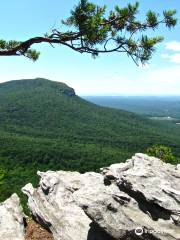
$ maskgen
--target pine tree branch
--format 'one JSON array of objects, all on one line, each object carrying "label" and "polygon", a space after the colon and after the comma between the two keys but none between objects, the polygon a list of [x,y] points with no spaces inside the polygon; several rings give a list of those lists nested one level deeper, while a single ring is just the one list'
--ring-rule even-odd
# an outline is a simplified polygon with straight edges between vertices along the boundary
[{"label": "pine tree branch", "polygon": [[176,10],[163,11],[164,18],[159,21],[159,15],[151,11],[146,14],[146,19],[143,23],[136,19],[139,3],[133,5],[129,3],[127,7],[123,8],[116,6],[114,11],[111,11],[108,17],[105,13],[106,7],[100,7],[86,0],[81,0],[79,4],[71,11],[71,15],[67,20],[62,22],[69,28],[72,27],[74,31],[61,32],[57,29],[53,29],[50,34],[46,34],[45,36],[31,38],[23,42],[9,41],[0,40],[0,56],[25,56],[35,61],[39,56],[40,53],[30,48],[36,44],[47,43],[54,47],[54,45],[62,45],[82,54],[83,53],[93,54],[91,55],[95,57],[99,54],[116,52],[119,53],[125,53],[132,58],[137,66],[139,61],[143,64],[150,59],[154,50],[154,46],[158,43],[162,41],[162,37],[158,37],[150,38],[145,35],[139,36],[144,32],[150,29],[154,30],[159,27],[159,25],[164,24],[169,28],[174,27],[178,21],[174,17]]}]

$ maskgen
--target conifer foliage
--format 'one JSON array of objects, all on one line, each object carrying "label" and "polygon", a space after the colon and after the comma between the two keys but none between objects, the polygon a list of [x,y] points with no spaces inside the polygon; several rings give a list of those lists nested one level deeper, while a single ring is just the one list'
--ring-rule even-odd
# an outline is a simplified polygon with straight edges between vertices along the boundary
[{"label": "conifer foliage", "polygon": [[139,5],[138,1],[134,4],[129,4],[125,7],[115,6],[114,10],[107,12],[106,6],[99,6],[87,0],[81,0],[73,9],[70,14],[70,17],[62,21],[66,28],[65,32],[57,28],[53,29],[48,33],[43,36],[35,37],[23,42],[19,41],[6,41],[2,39],[0,41],[0,56],[24,56],[36,61],[41,53],[31,48],[35,44],[39,44],[43,42],[51,44],[63,45],[77,52],[90,54],[94,57],[96,57],[100,54],[113,52],[120,53],[126,53],[137,65],[140,63],[144,64],[150,59],[155,49],[155,45],[163,40],[162,36],[149,37],[147,34],[151,30],[156,30],[161,24],[165,24],[166,27],[170,29],[176,25],[177,19],[175,18],[176,10],[172,10],[164,11],[161,15],[149,10],[146,15],[143,21],[138,20]]}]

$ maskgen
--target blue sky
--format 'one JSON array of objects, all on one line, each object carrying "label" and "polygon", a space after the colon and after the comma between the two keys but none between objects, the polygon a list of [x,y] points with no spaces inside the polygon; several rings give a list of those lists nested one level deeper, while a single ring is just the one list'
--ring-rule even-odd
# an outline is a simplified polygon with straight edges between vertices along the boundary
[{"label": "blue sky", "polygon": [[[180,95],[180,0],[162,0],[154,1],[140,0],[140,13],[142,18],[148,9],[154,10],[160,13],[166,9],[177,9],[177,15],[179,22],[175,29],[169,31],[163,25],[156,33],[165,37],[165,41],[158,45],[156,53],[147,66],[143,67],[138,67],[124,54],[112,54],[100,56],[95,60],[89,55],[81,55],[71,50],[61,46],[54,49],[50,46],[46,44],[36,45],[36,49],[41,51],[40,59],[35,63],[23,57],[0,57],[0,82],[16,79],[42,77],[66,83],[70,86],[74,88],[79,95]],[[1,3],[1,13],[0,17],[1,27],[1,38],[8,39],[25,40],[30,37],[42,35],[55,25],[61,26],[60,20],[69,16],[69,11],[79,1],[73,0],[68,0],[64,1],[60,0],[14,0],[12,1],[8,0]],[[115,5],[125,6],[127,2],[136,2],[129,0],[97,0],[93,2],[101,5],[106,4],[109,10]]]}]

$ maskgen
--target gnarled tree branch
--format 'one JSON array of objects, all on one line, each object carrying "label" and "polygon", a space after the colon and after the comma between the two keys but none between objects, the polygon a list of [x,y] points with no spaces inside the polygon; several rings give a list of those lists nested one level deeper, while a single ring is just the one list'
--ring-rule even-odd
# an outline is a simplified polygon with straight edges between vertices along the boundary
[{"label": "gnarled tree branch", "polygon": [[107,18],[106,10],[106,6],[100,7],[86,0],[81,0],[79,4],[71,11],[71,15],[63,24],[70,28],[72,27],[73,31],[60,32],[58,29],[54,29],[50,32],[51,33],[41,37],[35,37],[23,42],[9,41],[0,40],[0,56],[25,56],[36,61],[40,53],[30,48],[36,44],[44,43],[63,45],[79,53],[87,53],[92,54],[95,58],[98,54],[115,52],[120,53],[125,53],[132,58],[135,63],[141,62],[143,64],[151,58],[155,45],[164,39],[161,37],[155,37],[151,38],[142,34],[144,32],[150,29],[154,30],[158,28],[160,24],[165,24],[169,29],[176,25],[177,21],[174,17],[176,10],[163,11],[163,18],[159,20],[159,15],[151,11],[146,14],[146,20],[142,23],[135,18],[138,11],[139,4],[135,3],[134,5],[130,4],[126,7],[122,8],[116,6],[114,11],[111,11]]}]

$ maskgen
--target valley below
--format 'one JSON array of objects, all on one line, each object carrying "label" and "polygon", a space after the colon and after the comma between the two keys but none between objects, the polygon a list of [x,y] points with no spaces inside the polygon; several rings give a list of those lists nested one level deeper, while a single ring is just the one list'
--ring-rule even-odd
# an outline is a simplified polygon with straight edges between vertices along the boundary
[{"label": "valley below", "polygon": [[0,201],[4,201],[14,193],[18,193],[21,198],[23,204],[25,207],[26,199],[20,190],[26,183],[31,182],[35,187],[38,183],[37,171],[56,170],[78,171],[81,173],[88,171],[99,171],[100,167],[119,162],[123,162],[137,152],[145,152],[147,148],[155,144],[160,144],[171,147],[178,164],[180,157],[180,129],[178,125],[172,123],[172,121],[155,121],[144,115],[136,114],[129,111],[100,106],[90,102],[76,95],[75,90],[63,83],[51,81],[46,79],[36,78],[38,79],[31,79],[12,81],[0,84],[0,193]]},{"label": "valley below", "polygon": [[156,116],[158,120],[175,120],[180,119],[180,96],[81,96],[85,99],[89,101],[102,106],[115,108],[117,109],[121,109],[139,114],[143,116],[146,116],[156,118]]}]

